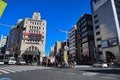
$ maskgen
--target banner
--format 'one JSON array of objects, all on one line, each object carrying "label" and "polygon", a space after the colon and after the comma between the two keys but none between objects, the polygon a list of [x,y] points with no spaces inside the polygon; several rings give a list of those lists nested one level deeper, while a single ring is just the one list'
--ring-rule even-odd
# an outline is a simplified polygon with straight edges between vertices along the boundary
[{"label": "banner", "polygon": [[7,2],[3,1],[5,0],[0,0],[0,17],[1,17],[7,5]]}]

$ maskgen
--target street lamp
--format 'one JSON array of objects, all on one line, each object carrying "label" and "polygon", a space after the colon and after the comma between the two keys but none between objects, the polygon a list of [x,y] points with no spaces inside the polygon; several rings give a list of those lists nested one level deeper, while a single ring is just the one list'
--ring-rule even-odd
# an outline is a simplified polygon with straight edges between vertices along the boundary
[{"label": "street lamp", "polygon": [[69,32],[67,30],[63,30],[59,29],[55,31],[57,31],[62,32],[66,34],[66,45],[64,49],[67,51],[64,51],[64,60],[67,68],[68,66],[68,53],[67,55],[68,46],[67,42],[68,34]]},{"label": "street lamp", "polygon": [[11,28],[11,26],[9,25],[0,23],[0,26],[3,26]]},{"label": "street lamp", "polygon": [[70,33],[66,30],[57,29],[56,31],[62,32],[66,34],[66,48],[65,47],[66,51],[68,48],[67,47],[68,47],[67,43],[68,33]]}]

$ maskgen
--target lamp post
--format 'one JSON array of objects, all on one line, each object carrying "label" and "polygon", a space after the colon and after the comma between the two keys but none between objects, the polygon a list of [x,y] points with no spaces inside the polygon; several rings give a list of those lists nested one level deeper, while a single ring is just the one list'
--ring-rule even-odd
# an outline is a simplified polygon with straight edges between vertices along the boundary
[{"label": "lamp post", "polygon": [[63,30],[59,29],[56,31],[62,32],[66,34],[66,45],[64,49],[65,49],[64,54],[65,67],[68,67],[68,53],[67,55],[68,46],[67,42],[68,34],[69,32],[67,30]]}]

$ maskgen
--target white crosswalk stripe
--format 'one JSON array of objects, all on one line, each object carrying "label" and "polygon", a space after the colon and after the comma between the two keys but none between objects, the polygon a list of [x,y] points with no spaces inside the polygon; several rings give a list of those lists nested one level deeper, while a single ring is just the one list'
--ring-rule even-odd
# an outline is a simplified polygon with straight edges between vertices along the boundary
[{"label": "white crosswalk stripe", "polygon": [[48,67],[34,66],[15,66],[14,65],[10,66],[0,67],[0,75],[3,74],[13,73],[26,71],[37,70],[48,69],[52,69]]},{"label": "white crosswalk stripe", "polygon": [[10,73],[4,70],[0,70],[0,72],[2,72],[7,74]]},{"label": "white crosswalk stripe", "polygon": [[2,71],[3,70],[15,73],[16,71],[11,70],[6,68],[5,70],[3,67]]}]

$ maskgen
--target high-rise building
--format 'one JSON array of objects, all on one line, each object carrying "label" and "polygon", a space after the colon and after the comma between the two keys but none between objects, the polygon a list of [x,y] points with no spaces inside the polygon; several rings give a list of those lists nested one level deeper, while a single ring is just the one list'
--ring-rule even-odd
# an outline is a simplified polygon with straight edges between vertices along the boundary
[{"label": "high-rise building", "polygon": [[93,21],[94,30],[95,40],[95,48],[96,46],[95,50],[96,54],[95,54],[97,61],[102,61],[113,62],[115,60],[120,61],[120,0],[91,0],[92,15]]},{"label": "high-rise building", "polygon": [[76,25],[74,26],[73,26],[69,32],[68,43],[69,41],[69,61],[77,61],[78,60],[77,47],[77,29]]},{"label": "high-rise building", "polygon": [[81,16],[77,23],[78,36],[77,40],[78,38],[78,45],[77,43],[78,47],[78,58],[79,62],[77,63],[82,64],[91,64],[95,61],[94,58],[94,34],[92,22],[92,16],[89,14],[83,14],[85,15]]},{"label": "high-rise building", "polygon": [[61,42],[57,41],[55,44],[54,49],[54,55],[57,56],[59,55],[61,46]]},{"label": "high-rise building", "polygon": [[[9,39],[8,44],[8,49],[7,47],[8,51],[10,51],[8,50],[12,51],[12,55],[14,52],[14,55],[16,58],[24,58],[26,62],[29,61],[29,62],[36,61],[42,61],[42,57],[43,57],[45,51],[46,35],[46,22],[45,20],[41,20],[41,16],[40,13],[36,12],[35,11],[32,18],[26,18],[22,20],[22,19],[18,21],[17,25],[10,31]],[[16,55],[17,53],[17,56],[15,56]]]},{"label": "high-rise building", "polygon": [[54,46],[55,48],[54,44],[50,49],[50,53],[49,56],[55,56],[54,53]]},{"label": "high-rise building", "polygon": [[1,35],[3,36],[1,36],[0,47],[0,56],[4,54],[5,54],[6,48],[6,47],[8,36]]}]

